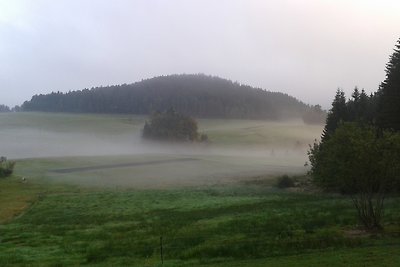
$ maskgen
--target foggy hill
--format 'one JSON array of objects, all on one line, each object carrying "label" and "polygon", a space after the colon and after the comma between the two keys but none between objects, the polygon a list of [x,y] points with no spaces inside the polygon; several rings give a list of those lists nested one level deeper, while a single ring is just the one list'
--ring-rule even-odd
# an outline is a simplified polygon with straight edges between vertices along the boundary
[{"label": "foggy hill", "polygon": [[101,87],[68,92],[68,93],[55,92],[44,95],[34,95],[30,101],[23,102],[22,111],[68,112],[91,113],[116,113],[149,114],[155,111],[161,111],[172,107],[177,111],[192,116],[206,118],[233,118],[256,119],[268,119],[301,118],[302,115],[313,111],[313,109],[295,98],[283,93],[267,91],[217,77],[207,76],[202,74],[178,75],[162,76],[140,81],[135,83]]}]

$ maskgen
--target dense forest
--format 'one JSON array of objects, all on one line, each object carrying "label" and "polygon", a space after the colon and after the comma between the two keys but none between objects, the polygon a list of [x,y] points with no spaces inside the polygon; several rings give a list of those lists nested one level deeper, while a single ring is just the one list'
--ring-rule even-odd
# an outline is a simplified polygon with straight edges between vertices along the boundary
[{"label": "dense forest", "polygon": [[68,112],[99,113],[117,113],[148,114],[173,108],[178,112],[191,116],[207,118],[231,118],[266,119],[301,118],[305,113],[308,117],[316,111],[315,107],[311,107],[286,94],[254,88],[224,79],[200,74],[185,75],[187,74],[156,77],[131,84],[126,84],[73,91],[67,93],[55,92],[44,95],[34,95],[30,101],[26,101],[21,107],[23,111]]}]

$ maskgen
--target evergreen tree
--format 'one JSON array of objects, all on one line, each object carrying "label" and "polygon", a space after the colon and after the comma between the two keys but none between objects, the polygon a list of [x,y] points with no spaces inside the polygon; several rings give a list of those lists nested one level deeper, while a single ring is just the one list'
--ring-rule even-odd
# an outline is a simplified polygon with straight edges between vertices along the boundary
[{"label": "evergreen tree", "polygon": [[362,122],[364,122],[368,124],[374,124],[374,115],[376,111],[374,107],[373,102],[372,95],[371,97],[367,95],[364,89],[363,88],[359,97],[358,108],[358,120]]},{"label": "evergreen tree", "polygon": [[348,119],[348,110],[346,104],[346,100],[344,92],[342,90],[338,89],[336,93],[335,97],[332,103],[332,107],[329,111],[327,116],[325,128],[324,128],[322,136],[322,142],[323,142],[329,138],[334,132],[338,126],[341,121],[347,121]]},{"label": "evergreen tree", "polygon": [[397,131],[400,131],[400,39],[399,39],[394,50],[394,52],[391,56],[389,62],[386,66],[386,79],[382,83],[380,87],[378,92],[379,98],[378,106],[377,123],[381,129],[389,129]]},{"label": "evergreen tree", "polygon": [[375,111],[372,102],[372,95],[370,99],[363,88],[360,93],[359,89],[356,86],[352,94],[352,99],[346,103],[348,112],[348,118],[347,116],[348,121],[371,124],[373,124]]}]

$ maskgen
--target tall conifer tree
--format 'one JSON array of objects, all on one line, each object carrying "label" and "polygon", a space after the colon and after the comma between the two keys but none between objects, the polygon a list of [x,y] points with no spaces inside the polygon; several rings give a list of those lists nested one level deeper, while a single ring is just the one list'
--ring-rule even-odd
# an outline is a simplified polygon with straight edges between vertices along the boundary
[{"label": "tall conifer tree", "polygon": [[393,130],[400,131],[400,39],[399,39],[394,50],[394,52],[391,56],[389,62],[386,66],[386,79],[382,83],[378,92],[379,96],[378,111],[377,118],[377,122],[380,128]]},{"label": "tall conifer tree", "polygon": [[336,93],[335,97],[332,103],[332,107],[329,111],[328,113],[325,127],[323,131],[322,138],[322,142],[323,142],[329,138],[334,132],[338,126],[340,121],[347,121],[348,119],[348,112],[346,104],[346,100],[344,92],[342,90],[338,89]]}]

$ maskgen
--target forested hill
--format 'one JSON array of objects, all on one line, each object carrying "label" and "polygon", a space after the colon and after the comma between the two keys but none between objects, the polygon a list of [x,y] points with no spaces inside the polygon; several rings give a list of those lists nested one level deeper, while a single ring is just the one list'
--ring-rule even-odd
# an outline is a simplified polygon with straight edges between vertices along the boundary
[{"label": "forested hill", "polygon": [[156,77],[131,84],[126,84],[73,91],[67,93],[55,92],[50,94],[33,96],[31,100],[25,102],[22,106],[22,111],[71,112],[98,113],[116,113],[149,114],[155,111],[162,111],[172,107],[178,112],[196,117],[211,118],[232,118],[265,119],[297,118],[315,109],[286,94],[275,92],[271,92],[236,83],[225,79],[198,74],[189,76],[185,74]]}]

